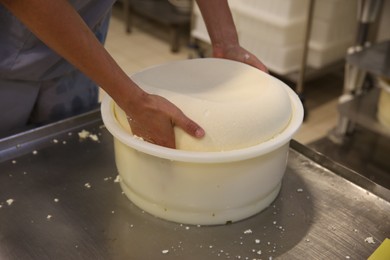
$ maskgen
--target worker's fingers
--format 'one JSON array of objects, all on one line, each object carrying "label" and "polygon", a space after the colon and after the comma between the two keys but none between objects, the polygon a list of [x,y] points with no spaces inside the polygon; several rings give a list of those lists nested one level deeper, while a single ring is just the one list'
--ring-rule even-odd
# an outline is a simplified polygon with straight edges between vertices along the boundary
[{"label": "worker's fingers", "polygon": [[173,104],[161,96],[153,95],[149,95],[142,103],[141,102],[136,111],[132,111],[130,116],[129,123],[133,133],[146,141],[159,145],[171,148],[176,148],[175,144],[174,127],[180,127],[188,134],[197,138],[203,137],[205,133],[203,129],[196,123],[189,118],[178,108]]},{"label": "worker's fingers", "polygon": [[244,60],[243,62],[254,67],[267,73],[269,73],[269,72],[266,66],[259,60],[254,56],[252,55],[248,60]]},{"label": "worker's fingers", "polygon": [[138,122],[133,120],[129,121],[133,134],[139,137],[148,142],[158,145],[170,148],[176,148],[175,143],[174,131],[169,119],[164,120],[158,119],[154,120],[150,118],[146,123]]},{"label": "worker's fingers", "polygon": [[198,138],[202,138],[205,134],[205,133],[204,129],[195,122],[186,116],[182,111],[178,110],[177,109],[176,113],[172,117],[172,121],[174,126],[180,127],[182,129],[187,133],[192,136]]},{"label": "worker's fingers", "polygon": [[255,55],[238,45],[237,45],[223,51],[224,52],[216,53],[213,55],[219,58],[223,58],[231,60],[233,60],[247,64],[265,72],[268,73],[268,69],[267,68]]}]

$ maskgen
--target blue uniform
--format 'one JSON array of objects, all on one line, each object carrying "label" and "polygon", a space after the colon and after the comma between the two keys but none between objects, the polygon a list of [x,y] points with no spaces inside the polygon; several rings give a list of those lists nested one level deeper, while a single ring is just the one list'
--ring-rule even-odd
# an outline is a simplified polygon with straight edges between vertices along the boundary
[{"label": "blue uniform", "polygon": [[[93,82],[43,43],[4,7],[0,5],[0,136],[23,129],[28,125],[43,124],[78,114],[95,108],[98,104],[98,88]],[[111,8],[115,0],[71,0],[70,2],[102,43],[104,42],[107,32]]]}]

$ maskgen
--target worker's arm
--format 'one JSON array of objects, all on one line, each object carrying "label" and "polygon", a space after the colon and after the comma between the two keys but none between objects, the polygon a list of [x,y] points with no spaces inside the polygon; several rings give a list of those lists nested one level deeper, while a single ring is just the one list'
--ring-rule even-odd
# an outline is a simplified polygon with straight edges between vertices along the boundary
[{"label": "worker's arm", "polygon": [[168,147],[175,147],[173,126],[178,126],[192,136],[200,137],[204,135],[204,131],[194,122],[188,118],[176,107],[164,98],[154,95],[149,95],[137,86],[117,64],[105,49],[72,6],[65,0],[0,0],[3,5],[19,19],[39,38],[47,45],[89,77],[105,90],[127,114],[131,119],[130,123],[133,133],[151,142]]},{"label": "worker's arm", "polygon": [[250,65],[260,69],[260,70],[267,71],[267,69],[261,61],[254,55],[240,46],[236,29],[230,9],[227,0],[196,0],[207,28],[211,40],[213,51],[213,57],[224,58],[239,61]]}]

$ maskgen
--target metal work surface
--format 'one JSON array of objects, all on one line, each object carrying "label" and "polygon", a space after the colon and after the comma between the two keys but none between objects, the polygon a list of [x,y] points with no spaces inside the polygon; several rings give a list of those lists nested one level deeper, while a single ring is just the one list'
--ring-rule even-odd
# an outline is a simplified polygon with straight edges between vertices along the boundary
[{"label": "metal work surface", "polygon": [[366,129],[357,125],[355,128],[353,133],[348,135],[343,142],[339,143],[332,141],[331,137],[324,137],[313,142],[307,145],[312,149],[328,156],[334,162],[340,163],[349,168],[368,178],[374,182],[390,190],[390,163],[389,159],[390,149],[390,140],[389,138]]},{"label": "metal work surface", "polygon": [[[365,188],[360,187],[332,171],[327,160],[294,142],[290,152],[288,165],[279,196],[269,208],[251,218],[235,223],[219,226],[191,226],[168,222],[154,217],[137,208],[122,194],[119,184],[115,181],[117,174],[114,158],[112,137],[102,125],[99,114],[94,112],[84,119],[64,122],[41,129],[26,136],[22,135],[0,142],[0,259],[236,259],[322,259],[367,259],[385,238],[390,236],[390,214],[389,191],[385,189],[372,193],[366,189],[374,185],[368,180]],[[80,140],[78,134],[83,128],[98,136],[98,142],[88,138]],[[343,169],[345,177],[353,173]],[[313,154],[314,160],[306,156]],[[321,161],[327,162],[320,166]]]}]

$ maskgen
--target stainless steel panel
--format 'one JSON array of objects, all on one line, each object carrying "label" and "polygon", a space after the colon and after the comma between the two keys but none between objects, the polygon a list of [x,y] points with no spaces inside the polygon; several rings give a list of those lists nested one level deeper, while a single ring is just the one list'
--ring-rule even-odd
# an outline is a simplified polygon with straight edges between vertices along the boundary
[{"label": "stainless steel panel", "polygon": [[[122,194],[119,184],[114,181],[117,174],[114,159],[112,136],[101,125],[100,116],[96,113],[87,117],[39,129],[32,135],[14,137],[0,143],[0,259],[270,259],[366,259],[385,238],[390,236],[390,215],[389,190],[383,189],[378,193],[369,192],[369,184],[363,188],[346,179],[345,176],[354,176],[347,169],[343,170],[344,178],[336,173],[328,160],[296,143],[290,151],[288,165],[280,194],[271,206],[262,212],[248,219],[235,223],[219,226],[191,226],[168,222],[154,217],[136,207]],[[77,133],[83,129],[99,135],[99,143],[90,139],[80,140]],[[13,199],[13,204],[7,205],[8,199]]]}]

